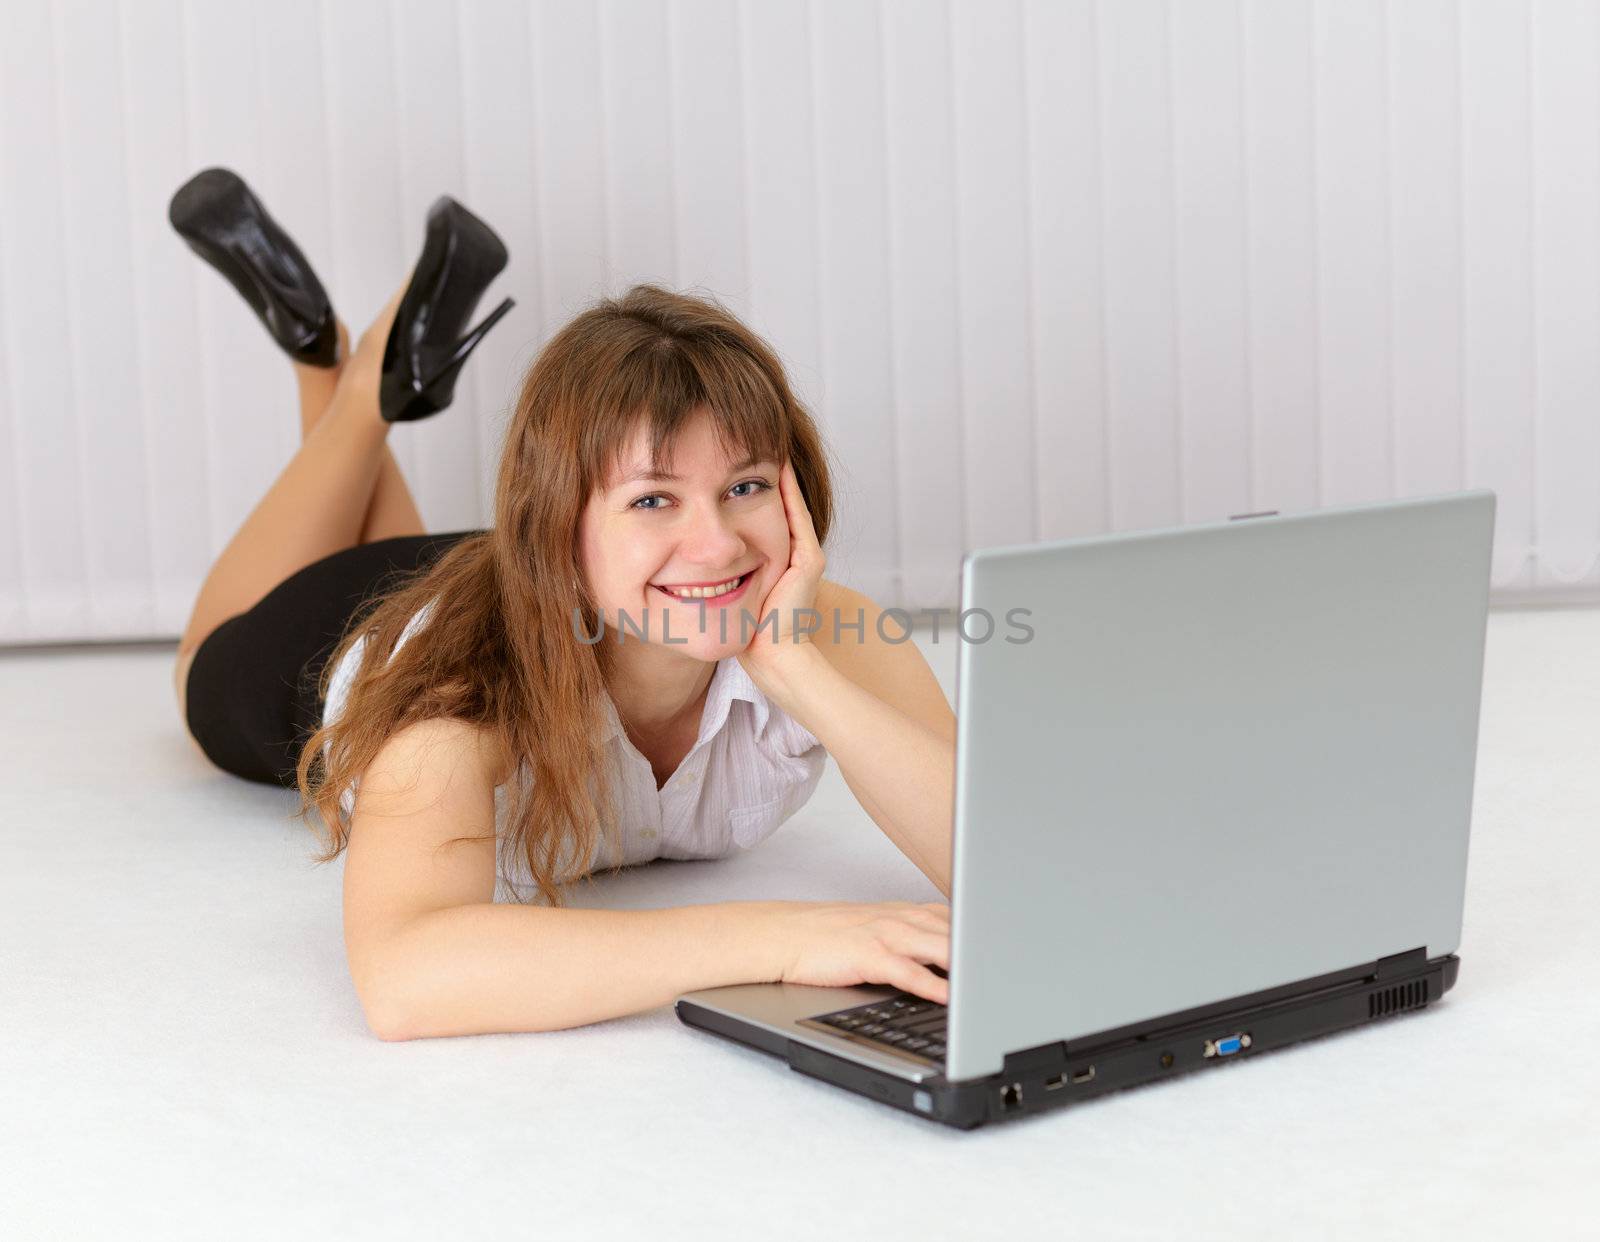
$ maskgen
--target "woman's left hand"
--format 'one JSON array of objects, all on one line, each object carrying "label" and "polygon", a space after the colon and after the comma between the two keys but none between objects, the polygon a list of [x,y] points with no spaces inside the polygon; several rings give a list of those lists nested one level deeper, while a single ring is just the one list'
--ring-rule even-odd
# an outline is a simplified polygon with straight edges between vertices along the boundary
[{"label": "woman's left hand", "polygon": [[779,486],[787,517],[790,536],[789,565],[770,589],[754,615],[755,632],[746,648],[737,656],[742,666],[759,683],[759,673],[776,667],[782,661],[809,653],[811,632],[820,627],[820,619],[814,608],[826,561],[791,463],[785,462],[780,472]]}]

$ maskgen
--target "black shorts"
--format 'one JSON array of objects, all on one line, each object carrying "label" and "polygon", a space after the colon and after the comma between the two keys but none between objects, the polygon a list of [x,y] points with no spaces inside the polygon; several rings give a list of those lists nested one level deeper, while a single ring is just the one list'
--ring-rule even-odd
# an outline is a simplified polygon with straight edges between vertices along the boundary
[{"label": "black shorts", "polygon": [[323,704],[317,688],[323,666],[354,617],[369,613],[385,595],[415,571],[424,569],[462,538],[483,532],[470,530],[441,534],[395,537],[345,549],[318,560],[289,576],[247,611],[224,621],[200,644],[186,678],[186,716],[189,729],[205,754],[221,769],[248,780],[294,788],[298,760],[305,740],[320,726]]}]

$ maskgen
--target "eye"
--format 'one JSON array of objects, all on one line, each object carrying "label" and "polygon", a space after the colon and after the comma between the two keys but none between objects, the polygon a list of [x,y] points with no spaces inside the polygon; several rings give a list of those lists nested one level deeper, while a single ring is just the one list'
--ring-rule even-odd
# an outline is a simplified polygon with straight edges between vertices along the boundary
[{"label": "eye", "polygon": [[[757,490],[736,494],[734,498],[745,499],[771,490],[773,485],[762,479],[748,479],[734,485],[728,490],[735,492],[740,488],[753,488]],[[661,494],[650,494],[638,498],[630,504],[630,508],[642,511],[656,511],[665,506],[644,503],[650,501],[664,501],[668,498]]]}]

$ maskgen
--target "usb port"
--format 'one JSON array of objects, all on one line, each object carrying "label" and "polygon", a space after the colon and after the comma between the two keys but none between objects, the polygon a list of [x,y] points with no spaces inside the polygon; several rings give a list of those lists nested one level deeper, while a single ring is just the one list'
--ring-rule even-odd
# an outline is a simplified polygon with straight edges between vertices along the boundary
[{"label": "usb port", "polygon": [[1079,1070],[1072,1073],[1070,1081],[1074,1084],[1081,1084],[1089,1082],[1093,1080],[1095,1076],[1095,1066],[1091,1064],[1085,1068]]},{"label": "usb port", "polygon": [[1046,1090],[1055,1090],[1065,1085],[1066,1079],[1065,1074],[1059,1074],[1047,1078],[1044,1082],[1044,1086]]}]

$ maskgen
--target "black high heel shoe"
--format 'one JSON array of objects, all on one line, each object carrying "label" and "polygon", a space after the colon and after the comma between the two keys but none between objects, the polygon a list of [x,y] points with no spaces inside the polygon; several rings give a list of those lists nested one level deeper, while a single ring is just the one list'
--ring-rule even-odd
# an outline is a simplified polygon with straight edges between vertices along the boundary
[{"label": "black high heel shoe", "polygon": [[248,302],[279,346],[298,362],[332,368],[338,360],[337,326],[330,298],[303,253],[275,221],[241,178],[226,168],[210,168],[198,173],[177,190],[169,205],[169,221],[193,251],[223,275]]},{"label": "black high heel shoe", "polygon": [[385,346],[380,384],[380,412],[387,422],[421,419],[446,408],[453,399],[454,384],[469,354],[515,302],[508,297],[475,328],[462,334],[486,288],[508,263],[508,251],[493,229],[454,199],[442,195],[429,210],[424,247],[398,309]]}]

